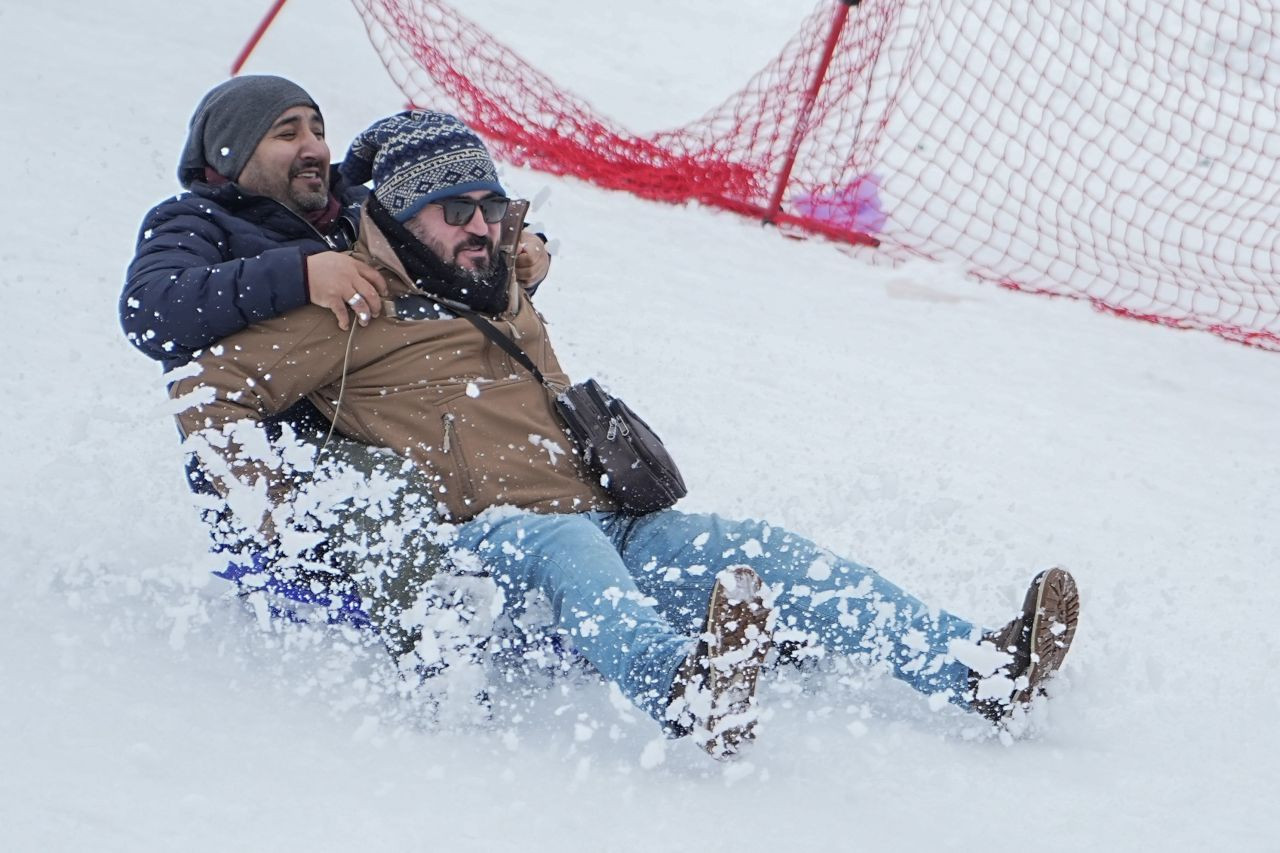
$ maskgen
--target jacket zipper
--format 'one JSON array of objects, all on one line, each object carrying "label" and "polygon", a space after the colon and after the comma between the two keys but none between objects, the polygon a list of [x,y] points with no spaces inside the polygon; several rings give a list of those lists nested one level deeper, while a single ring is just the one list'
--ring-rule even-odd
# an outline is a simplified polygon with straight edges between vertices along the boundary
[{"label": "jacket zipper", "polygon": [[442,452],[447,453],[451,453],[451,444],[453,441],[453,437],[455,416],[451,413],[446,413],[443,417],[444,438],[443,441]]},{"label": "jacket zipper", "polygon": [[444,437],[442,445],[442,452],[450,456],[452,460],[457,473],[457,479],[463,491],[461,496],[464,502],[470,503],[475,493],[474,485],[471,481],[464,454],[456,432],[456,414],[447,411],[442,417],[444,432]]}]

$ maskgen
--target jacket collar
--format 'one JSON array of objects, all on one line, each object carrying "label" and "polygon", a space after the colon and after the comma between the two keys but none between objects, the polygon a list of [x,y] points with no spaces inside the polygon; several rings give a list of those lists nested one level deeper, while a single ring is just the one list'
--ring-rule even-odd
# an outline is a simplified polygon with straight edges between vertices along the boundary
[{"label": "jacket collar", "polygon": [[390,273],[403,284],[409,292],[422,293],[416,286],[386,238],[373,221],[366,208],[362,206],[360,212],[360,222],[355,250],[359,254],[365,254],[377,266]]}]

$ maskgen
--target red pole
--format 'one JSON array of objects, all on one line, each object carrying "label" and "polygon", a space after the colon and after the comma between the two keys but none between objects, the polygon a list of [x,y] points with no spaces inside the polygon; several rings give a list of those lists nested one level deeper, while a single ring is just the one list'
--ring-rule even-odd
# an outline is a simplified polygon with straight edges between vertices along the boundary
[{"label": "red pole", "polygon": [[252,52],[287,0],[276,0],[233,63],[231,69],[231,75],[234,76],[238,74]]},{"label": "red pole", "polygon": [[837,44],[847,18],[850,8],[859,4],[861,0],[839,0],[838,7],[825,43],[822,57],[811,84],[805,96],[804,104],[793,131],[784,165],[767,208],[764,219],[765,223],[771,223],[781,208],[781,199],[793,168],[803,136],[808,130],[808,121],[829,67]]}]

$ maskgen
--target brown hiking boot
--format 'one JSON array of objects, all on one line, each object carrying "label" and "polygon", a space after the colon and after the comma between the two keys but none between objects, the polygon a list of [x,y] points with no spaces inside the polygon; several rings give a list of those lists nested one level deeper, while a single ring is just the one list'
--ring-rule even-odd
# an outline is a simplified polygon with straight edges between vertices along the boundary
[{"label": "brown hiking boot", "polygon": [[693,651],[678,670],[672,689],[672,700],[668,716],[677,732],[692,734],[703,749],[718,760],[732,757],[753,740],[758,715],[755,702],[758,675],[771,644],[772,612],[764,600],[762,583],[754,571],[745,565],[720,571],[711,594],[703,630]]},{"label": "brown hiking boot", "polygon": [[1038,574],[1031,584],[1018,617],[998,631],[984,635],[982,642],[990,642],[998,649],[1012,656],[1011,662],[1001,667],[991,676],[982,679],[975,673],[971,680],[974,693],[973,708],[994,723],[1001,724],[1007,721],[1016,708],[1027,706],[1034,696],[1043,693],[1043,684],[1061,665],[1075,636],[1079,615],[1079,595],[1075,581],[1065,569],[1053,568]]}]

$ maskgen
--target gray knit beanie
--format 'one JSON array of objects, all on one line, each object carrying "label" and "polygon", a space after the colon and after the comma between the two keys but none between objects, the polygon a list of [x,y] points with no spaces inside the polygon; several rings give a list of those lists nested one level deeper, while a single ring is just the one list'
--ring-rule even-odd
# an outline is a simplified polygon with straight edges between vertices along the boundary
[{"label": "gray knit beanie", "polygon": [[406,222],[433,200],[480,190],[506,195],[499,181],[494,163],[480,139],[455,116],[430,111],[410,110],[380,120],[356,137],[340,168],[347,181],[360,185],[373,179],[375,196],[397,221]]},{"label": "gray knit beanie", "polygon": [[267,75],[248,75],[230,79],[210,90],[199,103],[190,121],[189,132],[180,160],[178,174],[181,185],[188,188],[194,180],[202,180],[204,169],[207,165],[224,177],[236,180],[251,158],[258,144],[281,114],[294,106],[308,106],[320,111],[315,102],[301,87],[284,78]]}]

